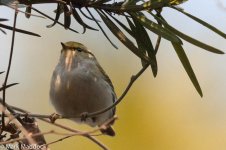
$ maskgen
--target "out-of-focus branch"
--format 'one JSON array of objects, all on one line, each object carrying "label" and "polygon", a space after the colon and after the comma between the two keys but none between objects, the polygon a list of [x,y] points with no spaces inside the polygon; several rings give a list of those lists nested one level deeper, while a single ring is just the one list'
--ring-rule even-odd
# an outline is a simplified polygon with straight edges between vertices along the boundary
[{"label": "out-of-focus branch", "polygon": [[[19,137],[21,138],[17,138],[12,140],[0,142],[0,145],[12,143],[25,140],[29,139],[26,137]],[[38,133],[30,135],[29,134],[29,138],[33,138],[38,137],[36,136],[51,134],[55,132],[51,130],[52,131]]]},{"label": "out-of-focus branch", "polygon": [[19,129],[21,132],[22,130],[23,135],[26,137],[30,144],[36,144],[36,142],[30,137],[28,132],[27,131],[20,123],[20,122],[17,121],[14,116],[13,116],[9,113],[6,112],[6,107],[2,105],[2,107],[0,107],[0,111],[4,111],[4,116],[2,115],[4,118],[6,116],[7,117],[14,123],[18,130]]},{"label": "out-of-focus branch", "polygon": [[[49,124],[60,128],[71,132],[78,133],[83,133],[85,132],[81,131],[74,129],[68,127],[55,122],[56,123],[52,123],[49,119],[40,118],[36,118],[38,119],[45,122]],[[83,135],[85,134],[81,135],[91,140],[92,141],[104,150],[108,150],[108,148],[102,143],[95,138],[90,135]],[[6,103],[7,108],[10,112],[14,112],[15,115],[16,113],[15,111],[21,112],[22,113],[29,114],[29,112],[23,109],[13,106],[11,106]],[[0,103],[2,103],[2,101],[0,98]],[[31,117],[28,115],[27,115],[27,116]],[[18,115],[17,116],[18,118]]]},{"label": "out-of-focus branch", "polygon": [[39,146],[42,146],[43,148],[51,144],[59,142],[67,138],[75,136],[92,135],[94,133],[98,132],[102,129],[105,129],[112,121],[116,121],[114,120],[118,118],[116,117],[114,117],[108,120],[102,125],[96,129],[90,131],[84,132],[68,133],[63,133],[57,132],[53,130],[46,132],[42,132],[44,133],[39,132],[34,134],[29,135],[29,137],[22,137],[7,141],[0,142],[0,145],[12,143],[21,141],[25,141],[29,139],[27,138],[34,138],[45,135],[50,134],[60,135],[64,135],[65,136],[66,134],[66,137],[64,137],[55,141],[52,142],[48,144],[43,144]]}]

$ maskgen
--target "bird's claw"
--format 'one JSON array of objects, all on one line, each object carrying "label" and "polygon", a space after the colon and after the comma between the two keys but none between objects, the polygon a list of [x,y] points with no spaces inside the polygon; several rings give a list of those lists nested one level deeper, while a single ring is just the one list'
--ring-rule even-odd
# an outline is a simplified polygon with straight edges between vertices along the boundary
[{"label": "bird's claw", "polygon": [[85,122],[88,117],[88,112],[83,112],[83,114],[82,112],[80,116],[81,118],[82,123],[84,121]]},{"label": "bird's claw", "polygon": [[49,118],[51,122],[52,123],[53,123],[62,116],[56,113],[52,113],[54,114],[51,114]]}]

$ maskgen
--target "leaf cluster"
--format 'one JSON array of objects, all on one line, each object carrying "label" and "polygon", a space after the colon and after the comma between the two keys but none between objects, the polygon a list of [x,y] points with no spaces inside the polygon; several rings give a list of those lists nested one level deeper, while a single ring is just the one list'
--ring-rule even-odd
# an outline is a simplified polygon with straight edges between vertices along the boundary
[{"label": "leaf cluster", "polygon": [[[134,54],[141,59],[142,65],[149,64],[151,67],[154,78],[158,72],[158,65],[156,55],[159,52],[154,47],[148,32],[151,32],[157,35],[159,39],[163,38],[167,40],[171,43],[181,62],[190,79],[201,97],[203,94],[195,74],[183,47],[183,40],[207,51],[218,54],[225,54],[222,51],[185,34],[169,24],[165,18],[161,14],[164,7],[176,10],[179,13],[181,13],[198,23],[211,30],[220,36],[226,39],[226,34],[204,21],[190,14],[177,6],[182,3],[188,0],[124,0],[119,1],[111,0],[59,0],[55,1],[45,0],[19,0],[20,4],[26,4],[26,10],[25,14],[29,19],[32,10],[52,20],[54,22],[46,27],[53,27],[56,23],[61,25],[66,29],[72,30],[74,32],[79,33],[78,31],[70,28],[72,18],[83,27],[82,33],[85,33],[87,29],[96,31],[100,30],[112,45],[116,48],[118,47],[112,42],[107,33],[103,28],[101,22],[105,24],[110,32]],[[55,11],[55,18],[53,18],[39,10],[35,9],[32,5],[42,3],[57,3],[57,7]],[[0,23],[0,27],[3,28],[12,30],[12,28],[1,23],[8,20],[1,18]],[[33,33],[20,29],[16,29],[17,32],[38,36],[38,34]],[[94,21],[98,27],[94,27],[86,23],[84,19]],[[59,19],[62,14],[64,18],[64,23],[59,23]],[[118,16],[125,18],[126,22],[121,21]],[[136,40],[136,44],[132,42]],[[94,15],[95,12],[98,16]],[[5,33],[1,28],[0,30]]]}]

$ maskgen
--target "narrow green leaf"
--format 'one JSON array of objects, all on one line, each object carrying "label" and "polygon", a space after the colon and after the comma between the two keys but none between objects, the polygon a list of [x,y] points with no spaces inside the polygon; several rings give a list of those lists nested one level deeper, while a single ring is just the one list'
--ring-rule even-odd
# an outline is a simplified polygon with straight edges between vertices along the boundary
[{"label": "narrow green leaf", "polygon": [[170,26],[168,26],[169,29],[183,39],[192,44],[204,49],[204,50],[208,50],[207,51],[219,54],[224,54],[224,52],[216,48],[201,42],[181,32]]},{"label": "narrow green leaf", "polygon": [[116,18],[112,15],[109,13],[108,12],[109,17],[110,15],[112,19],[113,18],[123,29],[133,37],[134,37],[133,32],[126,26]]},{"label": "narrow green leaf", "polygon": [[45,27],[49,28],[53,27],[58,21],[61,14],[61,10],[62,4],[58,3],[57,4],[56,15],[54,21],[51,25],[48,25]]},{"label": "narrow green leaf", "polygon": [[[141,52],[142,53],[145,55],[146,55],[146,45],[143,45],[147,43],[143,43],[143,41],[139,38],[141,38],[140,34],[143,34],[139,32],[142,32],[138,30],[140,30],[138,25],[138,27],[137,28],[134,24],[134,22],[133,24],[131,20],[130,22],[130,19],[128,17],[126,18],[129,25],[132,31],[137,44],[138,48]],[[141,60],[142,64],[143,67],[146,63],[145,62]]]},{"label": "narrow green leaf", "polygon": [[182,41],[173,33],[167,29],[162,27],[162,26],[159,25],[148,19],[141,13],[137,14],[133,13],[131,13],[131,17],[132,15],[133,17],[138,19],[142,25],[151,31],[160,36],[161,36],[166,39],[172,42],[182,43]]},{"label": "narrow green leaf", "polygon": [[70,13],[69,9],[66,4],[63,5],[64,11],[64,28],[67,29],[70,27],[71,21]]},{"label": "narrow green leaf", "polygon": [[[84,17],[90,20],[95,21],[93,19],[84,12],[83,11],[80,7],[79,10]],[[101,22],[97,19],[94,19],[98,22]]]},{"label": "narrow green leaf", "polygon": [[[104,30],[99,23],[95,18],[88,8],[86,8],[86,9],[95,22],[98,26],[104,35],[107,39],[112,45],[114,47],[117,49],[119,48],[111,41],[111,40],[108,36],[106,32]],[[97,9],[96,11],[98,12]]]},{"label": "narrow green leaf", "polygon": [[[54,19],[44,13],[33,7],[31,9],[40,14],[53,21],[57,20],[55,19]],[[68,29],[76,33],[77,33],[79,32],[71,28]],[[56,23],[62,26],[65,26],[60,22],[56,21]]]},{"label": "narrow green leaf", "polygon": [[155,18],[157,20],[162,23],[165,27],[166,28],[178,36],[190,43],[204,49],[204,50],[208,50],[207,51],[219,54],[224,54],[224,52],[216,48],[201,42],[181,32],[176,29],[168,24],[162,17],[160,18],[152,14]]},{"label": "narrow green leaf", "polygon": [[[41,37],[41,36],[35,33],[24,30],[16,28],[15,27],[15,31],[18,32],[25,34],[31,35],[34,36]],[[5,29],[11,30],[12,32],[13,28],[13,27],[1,24],[0,23],[0,27],[4,28]]]},{"label": "narrow green leaf", "polygon": [[[154,63],[152,64],[151,65],[152,70],[154,77],[156,77],[158,68],[157,66],[157,62],[155,53],[154,48],[147,32],[143,26],[139,21],[139,20],[136,19],[138,18],[132,17],[133,21],[135,25],[135,28],[131,28],[133,31],[136,38],[137,44],[139,49],[143,51],[144,55],[145,55],[147,51],[148,56],[152,59]],[[143,66],[145,65],[143,62]]]},{"label": "narrow green leaf", "polygon": [[136,55],[147,63],[152,64],[150,63],[154,63],[151,59],[142,53],[140,51],[133,43],[132,41],[127,38],[124,34],[105,14],[103,14],[97,10],[98,13],[106,25],[113,34],[128,48]]},{"label": "narrow green leaf", "polygon": [[183,65],[183,66],[187,73],[194,86],[201,97],[203,96],[203,94],[197,79],[194,72],[193,71],[193,70],[184,50],[181,44],[173,42],[172,43],[172,44],[180,60]]},{"label": "narrow green leaf", "polygon": [[76,9],[77,8],[73,8],[72,6],[71,12],[72,10],[72,14],[76,21],[82,26],[83,26],[83,30],[84,28],[83,33],[85,33],[86,29],[87,28],[91,30],[99,31],[97,30],[99,29],[96,29],[90,26],[85,23],[84,22],[78,13]]},{"label": "narrow green leaf", "polygon": [[81,33],[85,33],[86,31],[86,24],[84,24],[84,23],[77,12],[75,8],[70,9],[72,10],[72,14],[74,18],[83,28],[83,32]]},{"label": "narrow green leaf", "polygon": [[224,38],[226,38],[226,34],[215,27],[200,19],[188,13],[173,6],[170,8],[172,8],[180,12],[194,20],[204,26],[216,33]]},{"label": "narrow green leaf", "polygon": [[[132,22],[127,16],[126,18],[128,23],[132,31],[134,31],[136,27],[135,26]],[[135,37],[134,32],[132,32],[134,39]]]}]

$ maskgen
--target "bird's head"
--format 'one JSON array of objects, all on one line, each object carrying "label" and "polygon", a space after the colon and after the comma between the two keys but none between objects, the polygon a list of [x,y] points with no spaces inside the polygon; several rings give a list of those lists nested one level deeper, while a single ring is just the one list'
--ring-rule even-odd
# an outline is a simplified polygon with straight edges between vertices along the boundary
[{"label": "bird's head", "polygon": [[82,56],[81,55],[86,57],[86,56],[90,57],[94,57],[94,56],[88,48],[82,44],[78,42],[70,41],[69,42],[63,43],[61,41],[62,48],[61,53],[64,53],[67,57],[68,52],[69,53],[71,54],[72,52],[74,56],[78,55]]},{"label": "bird's head", "polygon": [[82,44],[77,42],[71,41],[64,43],[61,42],[62,48],[61,52],[64,52],[69,50],[70,51],[83,52],[87,52],[88,51],[89,52],[87,48],[88,47],[86,47]]},{"label": "bird's head", "polygon": [[62,47],[61,52],[60,61],[59,63],[64,65],[66,68],[70,68],[74,65],[76,65],[75,61],[76,62],[78,62],[82,60],[84,60],[82,61],[89,60],[95,58],[95,56],[89,51],[87,47],[80,43],[72,41],[68,41],[70,42],[63,43],[61,42]]}]

